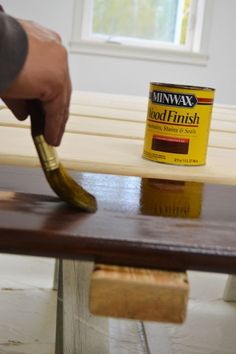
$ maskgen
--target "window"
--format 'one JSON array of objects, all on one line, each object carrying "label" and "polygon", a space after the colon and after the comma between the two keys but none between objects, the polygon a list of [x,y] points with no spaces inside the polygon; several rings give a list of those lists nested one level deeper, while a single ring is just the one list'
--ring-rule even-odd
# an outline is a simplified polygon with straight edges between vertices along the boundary
[{"label": "window", "polygon": [[209,15],[211,7],[212,0],[94,0],[75,0],[76,6],[71,46],[72,50],[77,50],[82,52],[116,56],[133,57],[143,59],[175,61],[203,64],[206,62],[207,37],[209,30]]}]

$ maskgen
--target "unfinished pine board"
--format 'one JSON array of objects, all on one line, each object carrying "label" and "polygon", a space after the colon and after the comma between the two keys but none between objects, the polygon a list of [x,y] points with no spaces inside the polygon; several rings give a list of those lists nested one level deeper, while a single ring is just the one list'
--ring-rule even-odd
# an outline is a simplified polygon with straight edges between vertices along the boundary
[{"label": "unfinished pine board", "polygon": [[[81,116],[93,118],[100,118],[112,120],[130,121],[137,122],[141,122],[145,123],[146,119],[147,111],[147,107],[142,111],[137,110],[133,103],[130,107],[124,108],[122,110],[122,103],[114,104],[114,107],[106,107],[96,106],[92,104],[86,105],[82,105],[74,104],[73,100],[70,106],[70,110],[71,116],[81,117]],[[231,109],[229,108],[221,109],[216,105],[213,111],[212,119],[213,123],[215,120],[218,124],[218,125],[224,122],[229,123],[236,123],[236,109],[233,105]],[[8,109],[4,108],[4,110],[0,111],[0,118],[4,116],[6,112],[10,119],[11,116],[15,124],[22,124],[22,122],[17,121],[12,114]],[[26,120],[23,124],[28,124]]]},{"label": "unfinished pine board", "polygon": [[91,313],[101,316],[135,319],[138,320],[177,323],[183,323],[186,315],[189,288],[186,273],[168,272],[147,269],[128,267],[122,267],[96,264],[91,277],[90,292],[90,302],[89,306]]},{"label": "unfinished pine board", "polygon": [[157,178],[178,179],[224,183],[235,184],[236,180],[236,170],[232,165],[232,161],[235,161],[235,149],[212,148],[209,146],[208,151],[207,164],[204,166],[190,166],[186,168],[185,166],[176,166],[164,164],[160,164],[142,158],[143,148],[143,142],[140,140],[136,140],[95,136],[73,135],[65,135],[62,147],[58,149],[59,155],[64,162],[69,167],[76,170],[85,171],[116,174],[148,177]]},{"label": "unfinished pine board", "polygon": [[[129,120],[128,115],[126,120],[112,118],[109,113],[106,118],[104,115],[103,117],[95,116],[71,115],[68,121],[66,128],[66,133],[80,133],[94,135],[117,137],[122,137],[132,139],[144,139],[145,125],[145,121],[141,121],[137,122],[133,120]],[[209,145],[214,146],[215,140],[214,136],[216,132],[220,138],[218,141],[223,143],[229,138],[234,144],[236,129],[236,121],[219,121],[213,119],[211,125],[211,134],[212,138]],[[17,121],[9,110],[5,109],[0,112],[0,126],[10,127],[29,128],[31,123],[28,119],[22,122]]]},{"label": "unfinished pine board", "polygon": [[[132,121],[128,121],[115,120],[103,118],[96,117],[74,116],[70,116],[66,128],[66,132],[75,134],[79,133],[93,135],[103,136],[118,137],[122,137],[130,139],[142,139],[143,141],[145,128],[145,123],[137,123]],[[21,128],[29,130],[30,125],[30,121],[27,119],[26,121],[20,122],[17,121],[7,109],[5,112],[0,113],[0,126],[4,127]],[[28,132],[28,133],[30,137],[30,132]]]},{"label": "unfinished pine board", "polygon": [[134,105],[137,110],[145,110],[148,102],[148,97],[136,96],[122,95],[112,94],[93,92],[73,91],[71,101],[74,104],[91,106],[112,107],[118,108],[116,107],[126,108],[130,109],[130,107],[134,108]]},{"label": "unfinished pine board", "polygon": [[[141,176],[145,177],[184,180],[232,184],[236,184],[236,170],[231,162],[235,161],[235,151],[234,146],[227,146],[227,149],[221,148],[209,147],[208,151],[207,164],[203,166],[175,166],[153,162],[142,158],[143,146],[142,140],[128,139],[99,136],[65,133],[61,146],[57,149],[60,159],[66,167],[74,170],[101,173],[108,173],[122,175]],[[1,137],[0,158],[0,163],[28,166],[39,166],[39,162],[30,134],[29,130],[10,127],[1,127],[0,132]],[[235,141],[231,138],[233,145]]]},{"label": "unfinished pine board", "polygon": [[[77,107],[81,106],[96,107],[116,108],[129,110],[140,111],[146,113],[148,104],[148,97],[133,96],[125,95],[115,95],[111,94],[90,92],[74,91],[72,95],[72,101],[73,111],[76,112]],[[235,121],[236,117],[235,113],[236,111],[236,105],[227,105],[214,103],[213,108],[213,118],[215,114],[217,119],[223,120],[223,119]]]},{"label": "unfinished pine board", "polygon": [[223,111],[224,112],[218,111],[216,108],[215,111],[214,111],[212,116],[213,120],[228,122],[235,122],[236,120],[236,116],[235,111],[231,112],[226,112],[226,113]]},{"label": "unfinished pine board", "polygon": [[136,122],[141,122],[145,121],[146,117],[146,113],[133,110],[120,110],[119,108],[115,108],[113,109],[104,107],[100,107],[82,106],[76,107],[72,104],[70,108],[70,114],[76,115],[80,115],[84,116],[106,118],[116,120],[114,119],[121,120],[128,120]]},{"label": "unfinished pine board", "polygon": [[[235,107],[225,106],[215,106],[214,110],[221,120],[213,119],[212,128],[210,134],[207,162],[206,166],[191,167],[169,166],[142,159],[143,145],[143,139],[145,127],[145,112],[140,108],[148,100],[139,97],[123,96],[78,92],[73,92],[72,102],[78,109],[78,114],[81,113],[80,109],[84,110],[89,116],[71,116],[61,145],[58,150],[59,156],[66,167],[81,171],[127,175],[132,175],[159,178],[179,179],[214,182],[219,183],[235,184],[236,178],[236,172],[234,166],[236,148],[235,129]],[[30,136],[29,121],[19,122],[15,119],[8,109],[2,109],[0,113],[0,122],[1,126],[0,133],[1,142],[0,147],[0,162],[28,166],[39,166],[39,162]],[[135,116],[139,119],[139,123],[135,121]],[[105,106],[107,100],[109,104]],[[136,109],[136,104],[140,107]],[[231,121],[226,118],[230,117]]]},{"label": "unfinished pine board", "polygon": [[139,139],[144,140],[145,124],[141,122],[139,123],[135,123],[132,121],[127,121],[115,120],[100,118],[96,118],[92,119],[87,117],[79,117],[71,116],[66,129],[67,132],[77,134],[75,133],[80,133],[94,135],[102,136],[119,137],[129,139]]},{"label": "unfinished pine board", "polygon": [[[142,96],[134,96],[128,95],[100,93],[96,92],[77,91],[73,91],[71,100],[72,104],[79,106],[81,105],[90,106],[113,108],[129,109],[143,111],[147,111],[148,99],[148,92],[146,97]],[[222,114],[230,115],[235,116],[236,106],[234,105],[227,105],[214,103],[213,108],[213,112],[218,111]]]},{"label": "unfinished pine board", "polygon": [[236,118],[235,116],[235,121],[221,121],[214,119],[212,119],[211,124],[211,131],[217,131],[221,132],[236,133]]},{"label": "unfinished pine board", "polygon": [[219,131],[211,131],[209,137],[209,147],[227,149],[231,149],[236,150],[236,137],[235,133],[231,133]]},{"label": "unfinished pine board", "polygon": [[[112,121],[116,120],[127,121],[139,122],[145,123],[146,119],[147,111],[147,106],[145,111],[137,111],[133,104],[128,108],[121,109],[118,104],[113,107],[103,107],[91,105],[79,105],[72,102],[70,108],[72,116],[97,119],[98,118],[108,119]],[[215,124],[219,130],[222,123],[229,127],[231,131],[234,126],[234,123],[236,123],[236,108],[226,109],[225,110],[221,109],[216,105],[213,111],[212,119],[212,123],[216,122]],[[29,119],[23,122],[19,122],[14,116],[9,109],[5,108],[0,109],[0,120],[2,124],[6,122],[9,124],[20,125],[29,125]]]},{"label": "unfinished pine board", "polygon": [[[145,122],[147,114],[148,107],[143,111],[137,111],[135,107],[130,107],[130,109],[122,109],[118,106],[115,108],[106,107],[86,106],[82,106],[76,105],[72,103],[70,107],[70,114],[73,115],[78,116],[97,117],[101,117],[110,119],[115,120],[130,120],[136,122]],[[229,112],[220,110],[216,107],[213,112],[212,116],[212,120],[231,122],[236,122],[236,109]]]}]

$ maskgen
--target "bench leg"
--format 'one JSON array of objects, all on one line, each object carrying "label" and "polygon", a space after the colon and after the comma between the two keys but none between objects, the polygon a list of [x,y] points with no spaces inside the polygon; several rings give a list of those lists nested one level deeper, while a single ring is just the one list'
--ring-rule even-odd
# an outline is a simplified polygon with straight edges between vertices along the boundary
[{"label": "bench leg", "polygon": [[90,278],[93,268],[93,262],[81,261],[72,261],[66,260],[64,261],[60,261],[59,272],[58,300],[56,346],[56,354],[92,354],[96,353],[109,354],[109,337],[108,320],[101,317],[92,316],[88,310],[88,303]]},{"label": "bench leg", "polygon": [[229,275],[227,280],[225,288],[223,297],[224,301],[236,301],[236,275]]},{"label": "bench leg", "polygon": [[91,275],[94,266],[92,262],[78,261],[64,261],[60,260],[58,270],[58,292],[57,315],[56,352],[56,354],[129,354],[133,353],[146,354],[150,354],[145,331],[144,323],[140,321],[106,318],[91,315],[88,310],[89,290]]},{"label": "bench leg", "polygon": [[53,290],[58,290],[59,274],[59,259],[56,259],[55,262],[54,271],[53,286]]},{"label": "bench leg", "polygon": [[57,270],[54,274],[54,285],[55,283],[55,275],[56,273],[57,283],[57,291],[58,289],[57,298],[57,310],[56,331],[56,340],[55,353],[58,354],[63,354],[63,276],[62,261],[56,260]]}]

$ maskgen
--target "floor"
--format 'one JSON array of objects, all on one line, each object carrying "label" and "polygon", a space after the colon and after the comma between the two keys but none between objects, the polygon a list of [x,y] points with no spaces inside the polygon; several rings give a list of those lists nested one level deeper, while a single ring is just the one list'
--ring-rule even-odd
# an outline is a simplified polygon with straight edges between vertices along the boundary
[{"label": "floor", "polygon": [[56,291],[52,291],[52,285],[54,266],[54,259],[1,255],[0,258],[0,354],[54,354],[56,310]]},{"label": "floor", "polygon": [[[56,292],[52,290],[54,259],[47,259],[6,255],[0,255],[0,354],[54,354],[56,310]],[[190,272],[189,277],[191,289],[187,320],[184,325],[178,326],[167,324],[161,324],[147,323],[147,333],[151,354],[236,354],[236,303],[226,303],[222,301],[222,295],[227,276],[225,275]],[[119,354],[129,354],[124,343],[121,343]]]}]

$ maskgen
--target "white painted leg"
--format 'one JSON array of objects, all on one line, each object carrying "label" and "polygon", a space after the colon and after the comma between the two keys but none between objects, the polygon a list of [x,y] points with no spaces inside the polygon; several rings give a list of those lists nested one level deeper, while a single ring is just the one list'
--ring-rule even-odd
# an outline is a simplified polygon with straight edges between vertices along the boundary
[{"label": "white painted leg", "polygon": [[114,319],[110,319],[109,322],[110,346],[110,354],[151,354],[147,341],[147,339],[143,322],[131,320]]},{"label": "white painted leg", "polygon": [[62,260],[57,260],[57,279],[58,283],[57,290],[58,288],[57,304],[57,310],[56,329],[56,338],[55,353],[58,354],[63,354],[63,268],[62,270],[63,266]]},{"label": "white painted leg", "polygon": [[54,271],[53,286],[53,290],[58,290],[58,286],[59,272],[59,259],[56,259],[55,262]]},{"label": "white painted leg", "polygon": [[[79,261],[72,261],[66,260],[61,262],[59,282],[59,292],[58,310],[56,354],[92,354],[96,353],[107,354],[109,353],[109,343],[108,320],[101,317],[92,316],[88,310],[89,286],[91,273],[93,269],[93,262]],[[61,284],[63,287],[63,297],[61,297]],[[62,271],[63,277],[60,276]],[[61,301],[62,306],[59,305]]]},{"label": "white painted leg", "polygon": [[224,301],[236,301],[236,275],[229,275],[227,280],[225,288],[223,297]]}]

